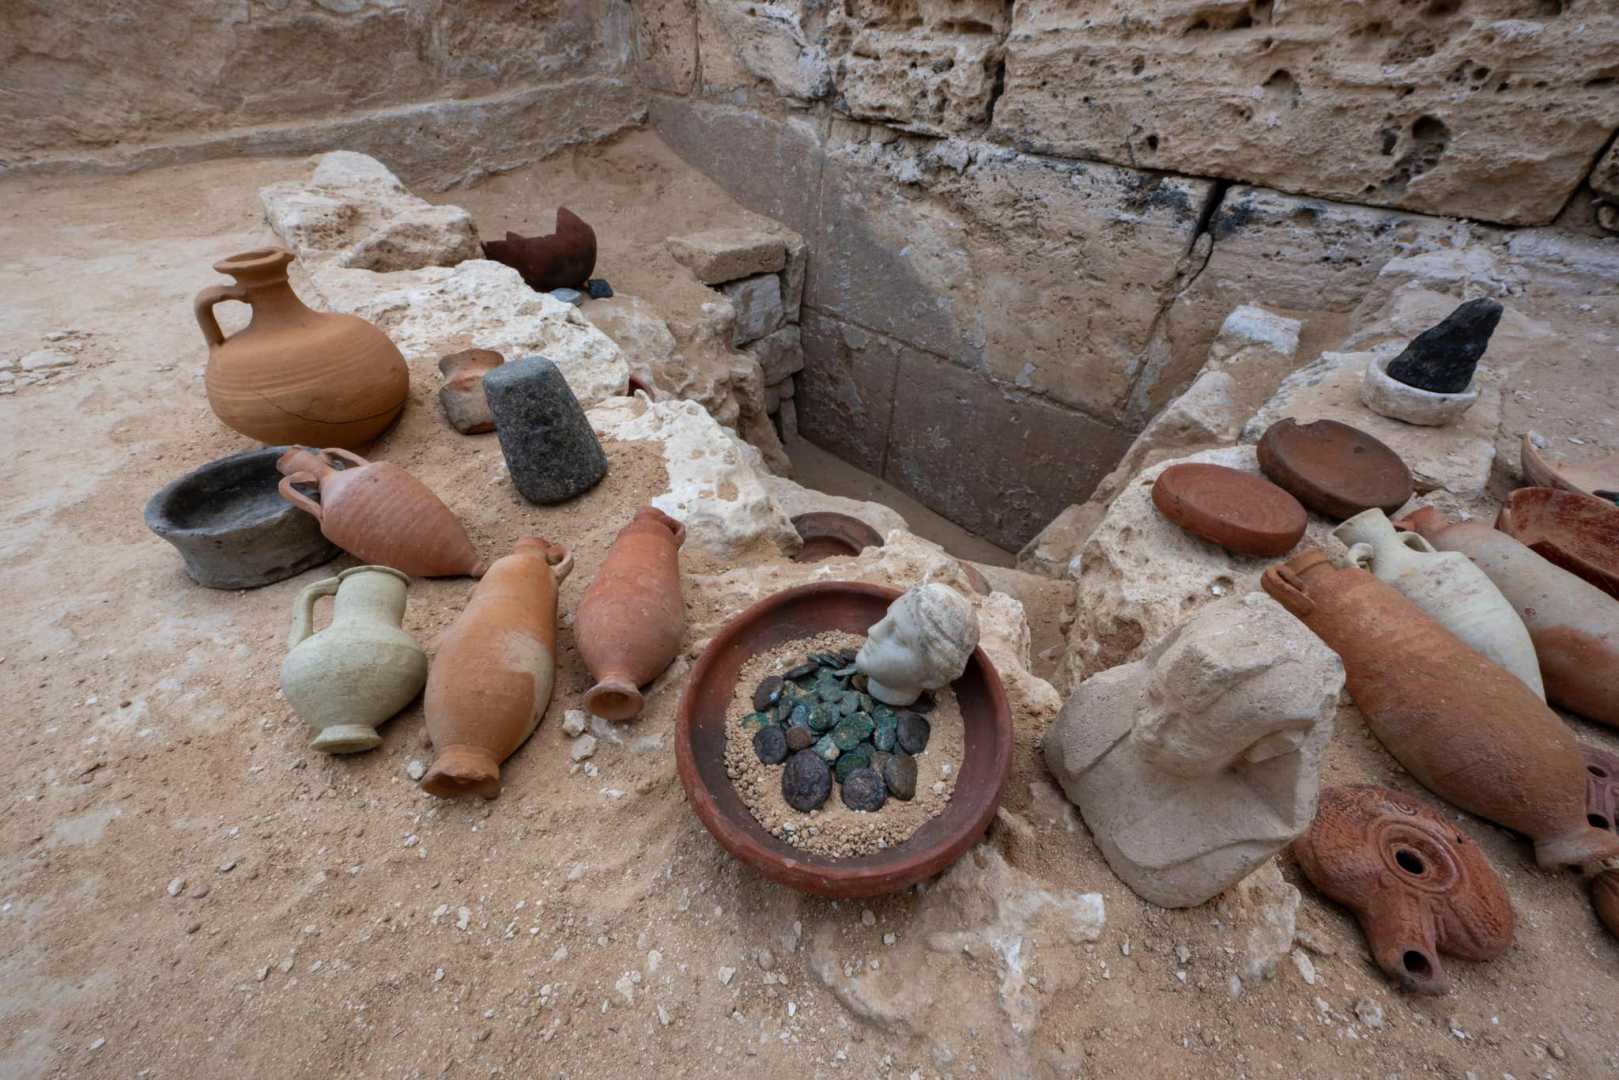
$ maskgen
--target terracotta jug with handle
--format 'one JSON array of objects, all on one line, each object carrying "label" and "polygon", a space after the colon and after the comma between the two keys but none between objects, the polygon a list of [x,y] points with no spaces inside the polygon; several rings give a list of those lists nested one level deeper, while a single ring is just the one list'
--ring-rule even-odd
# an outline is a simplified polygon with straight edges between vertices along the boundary
[{"label": "terracotta jug with handle", "polygon": [[424,698],[427,727],[437,755],[420,783],[425,790],[442,797],[475,794],[494,799],[501,791],[501,765],[536,729],[551,698],[555,672],[555,646],[558,585],[572,570],[573,558],[566,548],[542,539],[519,539],[512,553],[496,561],[477,586],[466,608],[444,636],[434,658]]},{"label": "terracotta jug with handle", "polygon": [[[393,567],[408,575],[421,577],[480,576],[485,567],[458,517],[424,484],[399,466],[388,462],[372,462],[341,448],[314,449],[293,446],[277,460],[277,469],[284,475],[277,488],[283,498],[316,517],[326,538],[366,562]],[[297,489],[299,483],[318,487],[319,502]]]},{"label": "terracotta jug with handle", "polygon": [[[288,653],[281,671],[281,689],[292,708],[317,732],[310,748],[330,753],[348,753],[372,749],[383,741],[375,728],[401,710],[423,689],[429,671],[426,654],[401,624],[406,606],[407,576],[387,566],[360,566],[305,587],[295,599]],[[325,629],[314,631],[314,608],[323,596],[334,596],[333,619]]]},{"label": "terracotta jug with handle", "polygon": [[1467,646],[1387,584],[1358,568],[1337,569],[1319,549],[1312,549],[1264,572],[1262,588],[1297,616],[1343,658],[1347,690],[1375,736],[1418,782],[1454,805],[1531,837],[1541,867],[1579,866],[1619,853],[1619,837],[1591,827],[1585,815],[1585,765],[1570,728],[1518,679]]},{"label": "terracotta jug with handle", "polygon": [[[306,444],[359,449],[393,423],[408,397],[409,374],[401,353],[381,330],[355,315],[313,311],[299,299],[287,281],[287,267],[295,257],[284,248],[272,247],[237,254],[214,264],[214,270],[235,278],[236,284],[205,287],[194,299],[194,313],[210,352],[204,380],[211,408],[221,421],[242,434],[267,444]],[[213,313],[214,306],[227,300],[247,303],[253,310],[248,327],[226,338]]]},{"label": "terracotta jug with handle", "polygon": [[603,564],[574,612],[573,629],[580,652],[597,683],[584,697],[590,712],[614,722],[639,716],[643,703],[639,687],[651,682],[669,665],[678,650],[684,627],[678,552],[687,532],[683,524],[650,505],[642,508],[618,535]]}]

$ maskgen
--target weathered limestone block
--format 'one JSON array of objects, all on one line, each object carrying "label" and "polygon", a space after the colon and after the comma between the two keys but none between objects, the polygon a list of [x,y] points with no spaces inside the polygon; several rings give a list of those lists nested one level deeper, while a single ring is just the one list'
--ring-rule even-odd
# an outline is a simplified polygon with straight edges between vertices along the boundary
[{"label": "weathered limestone block", "polygon": [[1045,761],[1081,814],[1110,866],[1131,889],[1151,903],[1176,908],[1202,904],[1246,876],[1303,833],[1315,815],[1321,755],[1332,732],[1332,719],[1345,674],[1339,657],[1286,610],[1262,593],[1252,593],[1208,606],[1159,641],[1145,658],[1095,675],[1077,687],[1043,741]]},{"label": "weathered limestone block", "polygon": [[[1176,526],[1161,515],[1151,502],[1151,485],[1164,470],[1179,461],[1214,463],[1261,476],[1253,445],[1238,445],[1199,452],[1144,469],[1115,499],[1085,543],[1070,571],[1076,582],[1076,618],[1070,632],[1065,669],[1071,687],[1092,675],[1140,657],[1143,651],[1200,608],[1232,594],[1243,595],[1258,590],[1261,573],[1275,560],[1235,555]],[[1304,541],[1341,554],[1343,546],[1331,536],[1332,524],[1312,517]]]},{"label": "weathered limestone block", "polygon": [[762,453],[772,469],[785,472],[791,467],[768,418],[761,372],[749,353],[736,351],[729,346],[730,318],[727,304],[714,305],[716,311],[669,323],[645,299],[620,293],[611,298],[592,302],[580,309],[586,319],[618,344],[629,361],[630,374],[651,391],[655,401],[670,398],[695,401],[724,426],[735,431]]},{"label": "weathered limestone block", "polygon": [[1120,462],[1096,487],[1090,499],[1105,505],[1142,469],[1170,457],[1181,457],[1191,451],[1234,443],[1248,414],[1238,404],[1239,384],[1230,374],[1220,370],[1206,370],[1189,388],[1161,411],[1135,440]]},{"label": "weathered limestone block", "polygon": [[755,342],[776,330],[785,320],[779,276],[774,273],[766,273],[725,284],[721,290],[732,303],[735,317],[732,344],[739,347]]},{"label": "weathered limestone block", "polygon": [[1055,578],[1065,578],[1077,575],[1077,566],[1071,565],[1105,512],[1105,506],[1092,501],[1071,505],[1063,510],[1020,550],[1017,557],[1017,568],[1025,572]]},{"label": "weathered limestone block", "polygon": [[826,28],[836,59],[835,81],[844,106],[853,117],[898,125],[909,130],[938,135],[974,130],[988,123],[1010,18],[1010,5],[1001,0],[878,0],[864,3],[834,5]]},{"label": "weathered limestone block", "polygon": [[[1498,373],[1480,369],[1477,383],[1480,393],[1477,403],[1452,424],[1439,428],[1419,427],[1376,414],[1363,405],[1360,394],[1366,368],[1378,352],[1326,352],[1285,379],[1271,398],[1243,427],[1243,442],[1256,442],[1272,424],[1289,416],[1304,424],[1320,419],[1334,419],[1373,435],[1397,453],[1411,470],[1415,492],[1419,495],[1438,490],[1466,499],[1479,498],[1485,493],[1496,452],[1495,440],[1502,416]],[[1404,342],[1394,341],[1380,347],[1380,351],[1394,356],[1404,348]]]},{"label": "weathered limestone block", "polygon": [[317,266],[308,276],[310,288],[300,292],[308,302],[328,310],[360,315],[384,331],[409,361],[430,361],[458,348],[490,349],[508,358],[542,354],[558,366],[576,397],[584,407],[625,392],[630,368],[620,348],[585,319],[579,309],[529,288],[515,270],[489,260],[473,259],[448,268],[435,266],[383,274],[329,264]]},{"label": "weathered limestone block", "polygon": [[831,90],[831,68],[823,48],[806,35],[800,13],[803,2],[754,3],[737,0],[699,0],[699,50],[702,61],[702,81],[706,90],[726,90],[744,86],[756,79],[768,82],[779,95],[806,103],[824,96]]},{"label": "weathered limestone block", "polygon": [[716,285],[756,275],[781,271],[786,264],[786,243],[781,236],[759,230],[735,227],[721,227],[666,239],[666,245],[676,261],[689,269],[700,283]]},{"label": "weathered limestone block", "polygon": [[696,0],[636,0],[633,6],[636,23],[637,70],[640,80],[649,87],[678,94],[688,93],[693,89],[698,69]]},{"label": "weathered limestone block", "polygon": [[[1402,0],[1300,0],[1289,4],[1079,3],[1072,0],[1024,0],[1018,4],[1006,49],[1006,88],[994,114],[996,133],[1015,145],[1077,157],[1252,182],[1290,191],[1518,225],[1549,223],[1566,202],[1619,120],[1612,88],[1590,74],[1610,65],[1619,34],[1619,12],[1607,5],[1526,5],[1509,0],[1431,4],[1416,14]],[[1075,107],[1076,86],[1083,85],[1084,107]]]},{"label": "weathered limestone block", "polygon": [[1253,304],[1243,304],[1227,316],[1209,350],[1203,371],[1225,373],[1233,378],[1233,402],[1242,415],[1248,415],[1261,404],[1268,391],[1296,367],[1301,322]]},{"label": "weathered limestone block", "polygon": [[847,515],[862,521],[884,536],[895,530],[908,530],[909,526],[903,516],[891,508],[879,503],[843,497],[803,486],[786,477],[770,476],[764,480],[771,496],[790,519],[808,513],[829,512]]},{"label": "weathered limestone block", "polygon": [[427,266],[452,266],[464,260],[482,258],[478,235],[470,214],[461,207],[431,204],[409,192],[393,173],[373,157],[348,151],[336,151],[314,158],[312,174],[304,182],[290,181],[261,187],[258,193],[270,226],[286,247],[307,264],[330,261],[339,266],[384,272],[417,269]]},{"label": "weathered limestone block", "polygon": [[1436,251],[1465,243],[1478,229],[1467,224],[1377,208],[1350,205],[1236,185],[1227,191],[1208,223],[1209,248],[1205,265],[1183,280],[1157,327],[1132,404],[1137,418],[1147,418],[1195,378],[1222,323],[1235,308],[1259,299],[1268,310],[1291,317],[1352,312],[1375,283],[1379,269],[1392,259]]},{"label": "weathered limestone block", "polygon": [[787,238],[786,264],[782,274],[783,304],[787,321],[796,325],[800,320],[801,309],[808,264],[808,246],[804,239],[795,233],[788,233]]},{"label": "weathered limestone block", "polygon": [[770,387],[789,379],[804,368],[804,360],[800,326],[788,324],[750,344],[747,349],[759,363],[765,386]]},{"label": "weathered limestone block", "polygon": [[658,442],[663,454],[669,489],[651,500],[652,505],[687,525],[688,539],[719,558],[731,558],[760,543],[770,544],[784,552],[795,552],[801,543],[787,516],[771,498],[765,484],[768,472],[758,451],[721,426],[699,404],[689,401],[650,401],[644,396],[611,398],[590,409],[587,414],[596,433],[605,440]]}]

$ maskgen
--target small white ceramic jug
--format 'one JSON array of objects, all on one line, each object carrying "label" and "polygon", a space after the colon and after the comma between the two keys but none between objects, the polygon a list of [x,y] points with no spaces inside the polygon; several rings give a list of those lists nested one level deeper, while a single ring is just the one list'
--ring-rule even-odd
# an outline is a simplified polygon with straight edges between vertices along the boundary
[{"label": "small white ceramic jug", "polygon": [[[425,652],[401,626],[409,577],[385,566],[360,566],[305,587],[295,601],[289,650],[280,675],[283,693],[296,712],[317,732],[310,747],[330,753],[350,753],[374,748],[383,742],[375,728],[398,712],[423,690],[429,667]],[[335,596],[333,619],[328,627],[312,635],[316,600],[327,595]]]},{"label": "small white ceramic jug", "polygon": [[1544,701],[1545,693],[1536,653],[1527,630],[1512,606],[1480,568],[1460,552],[1439,552],[1417,533],[1397,531],[1381,509],[1371,509],[1347,519],[1333,533],[1348,547],[1351,562],[1389,584],[1472,649],[1514,674]]}]

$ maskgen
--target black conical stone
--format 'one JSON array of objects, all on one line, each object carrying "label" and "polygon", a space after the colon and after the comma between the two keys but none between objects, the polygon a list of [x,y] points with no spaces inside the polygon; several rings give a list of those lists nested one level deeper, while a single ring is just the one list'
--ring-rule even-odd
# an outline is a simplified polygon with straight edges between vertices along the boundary
[{"label": "black conical stone", "polygon": [[1465,391],[1501,317],[1503,307],[1493,299],[1479,298],[1462,304],[1440,323],[1414,338],[1397,358],[1388,365],[1388,375],[1398,381],[1430,392],[1453,394]]}]

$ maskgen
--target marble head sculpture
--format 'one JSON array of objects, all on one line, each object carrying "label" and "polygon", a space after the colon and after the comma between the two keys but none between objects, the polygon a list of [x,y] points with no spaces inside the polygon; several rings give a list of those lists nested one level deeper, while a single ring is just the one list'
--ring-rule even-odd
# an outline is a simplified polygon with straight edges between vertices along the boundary
[{"label": "marble head sculpture", "polygon": [[856,657],[856,668],[867,677],[869,695],[891,706],[909,706],[925,691],[944,687],[962,675],[980,637],[977,616],[970,602],[955,590],[936,582],[912,587],[891,604],[885,617],[869,629],[867,640]]},{"label": "marble head sculpture", "polygon": [[1167,908],[1204,903],[1248,874],[1307,829],[1316,811],[1319,759],[1332,731],[1331,718],[1345,677],[1339,657],[1268,597],[1256,593],[1215,603],[1169,633],[1143,659],[1094,675],[1075,690],[1043,742],[1047,764],[1080,812],[1112,869],[1138,896]]}]

